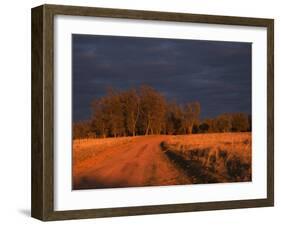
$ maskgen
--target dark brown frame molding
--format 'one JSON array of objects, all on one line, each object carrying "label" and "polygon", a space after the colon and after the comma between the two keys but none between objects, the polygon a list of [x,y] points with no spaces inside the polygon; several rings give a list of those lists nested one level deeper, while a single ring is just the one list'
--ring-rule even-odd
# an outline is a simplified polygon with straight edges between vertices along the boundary
[{"label": "dark brown frame molding", "polygon": [[[235,17],[192,14],[174,13],[117,9],[68,6],[54,5],[43,5],[32,9],[32,188],[31,213],[32,217],[45,221],[56,220],[91,218],[136,215],[196,211],[258,207],[274,206],[274,20],[270,19]],[[90,16],[101,17],[136,19],[166,21],[189,22],[215,24],[234,25],[264,27],[267,28],[267,198],[261,199],[196,203],[176,204],[149,206],[95,209],[85,210],[54,211],[54,189],[53,134],[54,124],[53,117],[54,107],[53,103],[54,89],[53,53],[54,49],[53,37],[54,35],[54,15]]]}]

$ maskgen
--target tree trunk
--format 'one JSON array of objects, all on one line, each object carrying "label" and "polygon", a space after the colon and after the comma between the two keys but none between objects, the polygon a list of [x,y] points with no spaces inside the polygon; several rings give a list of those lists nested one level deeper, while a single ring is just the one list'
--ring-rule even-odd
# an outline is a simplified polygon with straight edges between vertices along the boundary
[{"label": "tree trunk", "polygon": [[150,127],[150,123],[148,122],[146,130],[145,135],[149,135],[148,134]]},{"label": "tree trunk", "polygon": [[193,124],[191,124],[188,129],[189,134],[192,134]]}]

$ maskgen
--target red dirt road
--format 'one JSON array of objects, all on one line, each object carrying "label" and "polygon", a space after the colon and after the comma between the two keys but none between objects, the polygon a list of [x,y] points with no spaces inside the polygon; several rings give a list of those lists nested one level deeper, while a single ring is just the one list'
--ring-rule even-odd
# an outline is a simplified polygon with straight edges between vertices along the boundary
[{"label": "red dirt road", "polygon": [[[73,189],[107,188],[120,187],[131,187],[155,185],[163,185],[186,184],[190,183],[189,179],[178,169],[171,163],[161,149],[160,145],[163,140],[167,139],[167,136],[149,136],[145,137],[138,137],[130,142],[102,150],[87,158],[82,161],[73,161]],[[75,149],[73,154],[76,155]]]}]

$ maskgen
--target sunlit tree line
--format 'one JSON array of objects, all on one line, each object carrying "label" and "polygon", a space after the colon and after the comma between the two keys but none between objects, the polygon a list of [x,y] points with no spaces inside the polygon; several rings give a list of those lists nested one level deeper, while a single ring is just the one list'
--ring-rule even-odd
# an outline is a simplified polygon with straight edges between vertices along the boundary
[{"label": "sunlit tree line", "polygon": [[104,97],[93,100],[92,107],[92,115],[89,121],[73,123],[73,138],[101,137],[120,137],[125,136],[148,135],[166,134],[173,135],[199,133],[232,132],[251,131],[251,117],[243,113],[230,113],[222,114],[215,118],[200,120],[200,115],[201,107],[199,102],[192,102],[181,105],[175,102],[170,102],[159,92],[149,86],[142,86],[138,89],[132,89],[124,91],[119,91],[110,89]]}]

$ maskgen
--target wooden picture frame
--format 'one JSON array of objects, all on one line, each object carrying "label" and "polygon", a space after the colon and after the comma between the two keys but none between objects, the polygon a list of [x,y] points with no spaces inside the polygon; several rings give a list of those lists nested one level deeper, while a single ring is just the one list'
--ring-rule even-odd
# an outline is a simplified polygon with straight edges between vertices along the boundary
[{"label": "wooden picture frame", "polygon": [[[31,211],[32,217],[45,221],[56,220],[91,218],[135,215],[173,213],[178,212],[199,211],[229,209],[274,206],[274,19],[269,19],[253,18],[191,14],[128,10],[120,9],[99,8],[53,5],[43,5],[32,9],[32,123],[32,194]],[[164,21],[199,23],[225,25],[233,25],[263,27],[267,29],[267,198],[231,201],[224,201],[193,203],[185,203],[161,205],[112,208],[88,209],[82,209],[63,211],[54,211],[54,204],[54,110],[54,15],[63,15],[97,17],[119,18]]]}]

